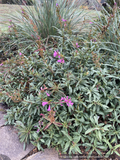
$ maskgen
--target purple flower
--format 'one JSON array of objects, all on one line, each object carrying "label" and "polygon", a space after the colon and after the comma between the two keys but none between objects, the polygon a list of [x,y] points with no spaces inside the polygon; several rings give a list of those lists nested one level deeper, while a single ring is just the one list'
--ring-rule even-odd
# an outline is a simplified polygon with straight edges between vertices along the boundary
[{"label": "purple flower", "polygon": [[91,41],[96,42],[96,39],[91,39]]},{"label": "purple flower", "polygon": [[2,63],[0,65],[1,66],[4,64]]},{"label": "purple flower", "polygon": [[19,55],[21,56],[22,54],[20,51]]},{"label": "purple flower", "polygon": [[47,110],[47,111],[51,111],[50,104]]},{"label": "purple flower", "polygon": [[72,107],[73,103],[71,100],[71,99],[72,98],[68,99],[68,95],[66,98],[64,97],[61,98],[60,103],[66,103],[69,108],[70,104]]},{"label": "purple flower", "polygon": [[56,51],[54,51],[53,55],[55,58],[57,55],[59,59],[60,57],[58,50]]},{"label": "purple flower", "polygon": [[46,92],[47,96],[50,96],[50,94]]},{"label": "purple flower", "polygon": [[42,106],[44,106],[49,103],[47,102],[42,102]]},{"label": "purple flower", "polygon": [[8,28],[11,28],[13,26],[8,26]]},{"label": "purple flower", "polygon": [[58,6],[58,3],[56,3],[56,6]]},{"label": "purple flower", "polygon": [[60,59],[56,62],[62,63],[65,63],[64,59],[62,59],[64,58]]},{"label": "purple flower", "polygon": [[68,99],[68,95],[65,99],[66,104],[69,106],[71,105],[72,107],[73,103],[71,100],[71,99],[72,98]]},{"label": "purple flower", "polygon": [[116,1],[114,4],[115,5],[117,5]]},{"label": "purple flower", "polygon": [[64,22],[68,21],[62,18],[62,21]]},{"label": "purple flower", "polygon": [[39,127],[37,130],[37,134],[39,131]]},{"label": "purple flower", "polygon": [[44,90],[41,86],[41,90],[43,91]]},{"label": "purple flower", "polygon": [[93,24],[93,22],[89,22],[89,24]]},{"label": "purple flower", "polygon": [[79,43],[76,43],[76,47],[78,48],[81,47],[77,44]]}]

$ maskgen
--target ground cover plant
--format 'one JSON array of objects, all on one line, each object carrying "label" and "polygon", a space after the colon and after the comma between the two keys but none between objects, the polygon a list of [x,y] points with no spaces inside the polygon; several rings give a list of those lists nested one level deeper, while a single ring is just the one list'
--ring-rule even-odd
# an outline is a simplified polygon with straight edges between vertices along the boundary
[{"label": "ground cover plant", "polygon": [[[120,113],[120,52],[119,37],[120,33],[119,26],[120,22],[119,15],[119,7],[115,4],[110,15],[105,9],[96,21],[92,20],[88,25],[91,31],[83,35],[82,33],[75,35],[72,28],[67,28],[67,24],[69,27],[69,20],[62,17],[59,20],[60,12],[58,16],[58,24],[62,23],[62,27],[56,29],[58,35],[55,34],[53,44],[49,47],[44,43],[42,38],[37,39],[37,44],[44,44],[44,50],[42,45],[34,45],[30,50],[29,55],[26,50],[18,50],[18,53],[13,57],[0,64],[0,65],[4,67],[8,66],[9,68],[0,79],[1,87],[0,85],[1,95],[0,100],[8,104],[10,108],[7,112],[6,118],[7,124],[11,124],[15,125],[19,133],[20,141],[24,143],[24,149],[29,142],[34,144],[40,150],[42,150],[42,144],[44,144],[48,147],[55,147],[59,152],[66,153],[81,153],[81,147],[85,147],[85,152],[89,152],[88,159],[94,150],[101,156],[104,150],[106,153],[106,157],[114,153],[119,154],[116,150],[120,147],[119,143],[120,137],[120,125],[119,127],[120,119],[119,115]],[[54,8],[59,9],[59,3]]]}]

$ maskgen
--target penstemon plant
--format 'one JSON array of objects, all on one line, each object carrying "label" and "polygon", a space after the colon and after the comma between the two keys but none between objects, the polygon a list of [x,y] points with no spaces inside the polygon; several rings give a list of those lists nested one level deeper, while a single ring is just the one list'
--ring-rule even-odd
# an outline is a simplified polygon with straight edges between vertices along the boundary
[{"label": "penstemon plant", "polygon": [[[60,35],[55,37],[58,41],[57,45],[50,48],[49,47],[43,50],[40,38],[37,42],[39,47],[31,54],[27,55],[25,51],[21,51],[14,57],[5,61],[1,66],[9,67],[8,71],[0,78],[1,88],[2,93],[1,94],[0,100],[8,104],[10,107],[5,117],[7,121],[6,124],[11,124],[16,125],[16,127],[19,131],[19,135],[21,142],[24,142],[24,149],[26,144],[30,142],[36,146],[39,150],[43,150],[42,144],[46,145],[49,148],[54,147],[59,151],[63,153],[82,153],[81,148],[82,146],[88,154],[88,160],[93,152],[95,152],[102,156],[102,152],[106,151],[105,157],[108,157],[114,153],[120,156],[117,150],[120,146],[119,144],[120,136],[120,128],[119,126],[120,120],[119,116],[120,112],[120,65],[119,42],[119,7],[114,7],[112,16],[103,12],[104,20],[100,17],[97,21],[93,21],[88,24],[92,27],[89,34],[81,36],[75,36],[71,31],[69,27],[69,20],[59,14],[58,13],[57,17],[63,20],[58,22],[62,27],[62,29],[56,28]],[[59,4],[56,7],[59,13]]]}]

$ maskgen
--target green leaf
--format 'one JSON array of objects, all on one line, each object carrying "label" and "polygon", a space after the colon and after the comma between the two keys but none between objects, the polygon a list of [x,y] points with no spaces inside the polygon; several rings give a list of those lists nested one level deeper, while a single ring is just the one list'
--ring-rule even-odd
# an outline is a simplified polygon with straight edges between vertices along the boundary
[{"label": "green leaf", "polygon": [[81,136],[74,136],[73,139],[74,142],[77,143],[80,141]]},{"label": "green leaf", "polygon": [[105,157],[108,158],[110,156],[111,152],[111,150],[110,150],[106,153]]},{"label": "green leaf", "polygon": [[119,156],[120,158],[120,153],[116,152],[118,151],[113,151]]},{"label": "green leaf", "polygon": [[100,129],[98,128],[90,128],[84,133],[87,134],[95,130]]},{"label": "green leaf", "polygon": [[102,154],[100,150],[96,149],[95,149],[99,156],[100,155],[102,158]]},{"label": "green leaf", "polygon": [[114,147],[115,150],[120,147],[120,144],[119,144],[115,146]]},{"label": "green leaf", "polygon": [[73,93],[72,92],[72,88],[69,84],[69,94]]},{"label": "green leaf", "polygon": [[68,149],[69,146],[70,148],[70,141],[68,141],[65,145],[64,151],[66,152]]},{"label": "green leaf", "polygon": [[98,138],[101,142],[102,139],[102,136],[100,131],[96,132],[98,133]]},{"label": "green leaf", "polygon": [[26,150],[26,143],[24,142],[23,146],[23,150]]},{"label": "green leaf", "polygon": [[67,135],[69,134],[64,131],[60,131],[71,141],[72,141],[72,137],[69,135]]},{"label": "green leaf", "polygon": [[78,145],[76,144],[74,147],[75,151],[81,154],[82,154],[82,153]]}]

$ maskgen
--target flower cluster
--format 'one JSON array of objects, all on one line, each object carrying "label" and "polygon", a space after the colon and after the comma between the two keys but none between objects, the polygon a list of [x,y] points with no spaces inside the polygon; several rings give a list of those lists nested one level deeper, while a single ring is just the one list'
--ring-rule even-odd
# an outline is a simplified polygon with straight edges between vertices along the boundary
[{"label": "flower cluster", "polygon": [[67,97],[62,97],[60,101],[61,105],[62,106],[63,106],[62,103],[66,103],[68,107],[73,105],[73,101],[72,103],[71,99],[72,98],[68,99],[68,95]]},{"label": "flower cluster", "polygon": [[[60,54],[59,54],[58,50],[56,51],[54,51],[53,56],[56,57],[60,58]],[[65,63],[64,58],[62,58],[56,61],[59,63]]]},{"label": "flower cluster", "polygon": [[[73,105],[74,103],[70,100],[72,99],[67,97],[69,96],[65,97],[63,97],[59,100],[58,105],[59,103],[62,107],[64,102],[65,103],[66,103],[68,107]],[[51,111],[51,108],[49,102],[45,101],[43,103],[42,101],[42,106],[44,106],[48,104],[49,104],[49,106],[47,110],[47,111]]]}]

